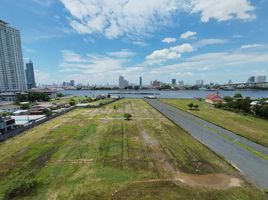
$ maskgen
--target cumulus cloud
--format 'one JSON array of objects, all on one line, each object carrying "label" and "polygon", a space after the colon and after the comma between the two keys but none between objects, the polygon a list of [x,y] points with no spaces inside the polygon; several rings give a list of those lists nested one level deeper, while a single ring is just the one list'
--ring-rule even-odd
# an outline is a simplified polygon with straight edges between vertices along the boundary
[{"label": "cumulus cloud", "polygon": [[193,47],[189,44],[185,43],[187,44],[184,44],[172,47],[159,50],[156,50],[146,57],[146,62],[149,64],[159,64],[168,60],[172,60],[180,58],[182,55],[182,53],[192,52],[193,51]]},{"label": "cumulus cloud", "polygon": [[209,22],[211,18],[212,19],[215,19],[219,21],[224,21],[232,19],[251,20],[255,19],[256,16],[253,14],[254,8],[249,0],[192,0],[191,3],[191,13],[200,13],[201,15],[201,21],[204,22]]},{"label": "cumulus cloud", "polygon": [[131,57],[136,55],[136,53],[128,49],[122,49],[122,50],[115,52],[109,52],[108,55],[121,58]]},{"label": "cumulus cloud", "polygon": [[243,45],[242,44],[241,49],[245,49],[256,48],[262,47],[265,45],[259,44],[249,44],[247,45]]},{"label": "cumulus cloud", "polygon": [[191,38],[197,34],[196,32],[188,31],[180,35],[180,38],[183,39],[187,39]]},{"label": "cumulus cloud", "polygon": [[122,49],[121,51],[115,52],[110,52],[103,55],[93,54],[81,55],[75,52],[68,50],[62,50],[62,62],[60,65],[61,71],[67,74],[66,76],[70,79],[76,80],[77,82],[106,83],[116,82],[120,73],[129,77],[134,76],[138,77],[139,74],[143,72],[144,68],[140,66],[133,66],[129,67],[127,66],[128,62],[127,57],[133,56],[136,54],[126,49]]},{"label": "cumulus cloud", "polygon": [[165,38],[161,41],[164,43],[172,43],[177,41],[177,39],[176,38],[168,37],[166,38]]},{"label": "cumulus cloud", "polygon": [[154,68],[154,72],[157,74],[164,74],[179,73],[182,71],[194,71],[198,70],[200,71],[204,71],[220,68],[232,69],[234,67],[246,65],[250,65],[258,63],[259,64],[268,62],[268,56],[267,52],[258,53],[252,52],[247,52],[247,53],[232,51],[234,52],[214,52],[202,54],[199,54],[189,58],[187,58],[183,60],[179,63],[169,65],[161,66],[157,68]]},{"label": "cumulus cloud", "polygon": [[121,36],[145,36],[149,35],[158,29],[175,23],[174,16],[175,15],[179,16],[180,13],[185,12],[192,14],[201,14],[201,22],[207,22],[211,19],[215,19],[219,21],[224,21],[232,19],[251,20],[255,18],[254,9],[249,0],[169,0],[152,0],[148,1],[126,0],[112,0],[106,1],[102,0],[98,1],[92,0],[60,0],[70,14],[69,21],[71,27],[81,34],[102,34],[111,39],[120,37]]}]

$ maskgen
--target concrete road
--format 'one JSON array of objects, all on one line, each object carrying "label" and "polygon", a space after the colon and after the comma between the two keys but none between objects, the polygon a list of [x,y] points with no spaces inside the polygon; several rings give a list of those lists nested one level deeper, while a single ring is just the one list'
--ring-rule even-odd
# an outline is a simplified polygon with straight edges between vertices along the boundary
[{"label": "concrete road", "polygon": [[[180,110],[169,105],[159,101],[155,99],[146,99],[145,101],[149,103],[152,106],[185,130],[195,138],[211,149],[218,154],[222,156],[244,174],[257,185],[263,188],[268,189],[268,160],[263,157],[268,156],[268,148],[264,147],[244,138],[237,135],[227,130],[208,122],[197,117],[189,113]],[[224,115],[223,118],[224,121]]]}]

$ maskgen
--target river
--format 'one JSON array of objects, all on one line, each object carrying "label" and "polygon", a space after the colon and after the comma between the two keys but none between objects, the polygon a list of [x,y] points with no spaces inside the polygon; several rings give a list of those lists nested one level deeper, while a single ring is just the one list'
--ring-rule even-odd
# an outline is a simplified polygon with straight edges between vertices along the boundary
[{"label": "river", "polygon": [[[154,95],[158,97],[156,98],[190,98],[199,97],[204,98],[210,93],[215,93],[218,91],[214,91],[192,90],[186,90],[170,91],[148,90],[63,90],[62,93],[66,95],[84,96],[86,95],[90,97],[95,97],[98,95],[107,95],[109,94],[123,97],[132,98],[142,98],[147,95]],[[219,94],[221,97],[228,96],[232,96],[237,93],[241,93],[243,97],[250,97],[253,99],[264,98],[268,98],[268,90],[239,90],[231,91],[219,90]]]}]

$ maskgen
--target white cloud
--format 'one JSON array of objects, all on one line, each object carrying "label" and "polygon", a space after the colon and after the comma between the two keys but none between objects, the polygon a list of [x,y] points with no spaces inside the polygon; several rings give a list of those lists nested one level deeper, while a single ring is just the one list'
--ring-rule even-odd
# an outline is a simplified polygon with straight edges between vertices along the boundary
[{"label": "white cloud", "polygon": [[180,35],[180,38],[183,39],[187,39],[191,38],[197,34],[196,32],[188,31]]},{"label": "white cloud", "polygon": [[177,39],[175,38],[174,38],[169,37],[165,38],[161,41],[164,43],[172,43],[177,41]]},{"label": "white cloud", "polygon": [[109,52],[108,55],[121,58],[135,56],[136,54],[136,53],[128,49],[122,49],[122,50],[115,52]]},{"label": "white cloud", "polygon": [[242,45],[241,48],[242,49],[256,48],[262,47],[265,45],[259,44],[250,44],[246,45]]},{"label": "white cloud", "polygon": [[60,66],[62,72],[66,73],[66,77],[69,79],[74,79],[76,82],[93,83],[101,84],[106,83],[117,83],[118,77],[121,74],[125,75],[129,77],[134,77],[134,76],[138,77],[144,70],[144,68],[140,66],[136,66],[130,67],[127,66],[128,62],[127,57],[133,56],[136,54],[126,49],[116,52],[110,52],[105,55],[99,55],[93,54],[81,55],[75,52],[68,50],[62,50],[62,62]]},{"label": "white cloud", "polygon": [[34,2],[40,5],[45,7],[49,7],[53,2],[53,0],[34,0]]},{"label": "white cloud", "polygon": [[50,84],[54,82],[56,82],[52,75],[51,74],[41,70],[37,69],[34,70],[35,75],[35,79],[37,84]]},{"label": "white cloud", "polygon": [[166,75],[164,74],[181,73],[187,71],[191,71],[193,72],[197,70],[200,71],[206,71],[220,68],[231,69],[233,70],[233,67],[236,67],[245,65],[249,65],[254,66],[255,64],[268,63],[268,53],[266,52],[259,53],[253,52],[247,52],[247,53],[232,51],[234,52],[215,52],[196,55],[192,57],[184,59],[179,63],[169,65],[161,66],[157,68],[154,68],[154,73],[157,74]]},{"label": "white cloud", "polygon": [[168,48],[167,48],[160,50],[156,50],[146,57],[146,62],[149,64],[159,64],[164,62],[168,60],[172,60],[180,58],[182,55],[182,53],[192,52],[193,51],[193,47],[189,44],[185,43],[187,44],[184,44]]},{"label": "white cloud", "polygon": [[215,19],[219,21],[224,21],[232,19],[251,20],[255,19],[256,17],[252,12],[256,9],[252,6],[250,1],[248,0],[192,0],[191,3],[191,13],[201,13],[201,21],[204,22],[209,22],[211,18],[212,19]]},{"label": "white cloud", "polygon": [[81,34],[102,34],[111,39],[123,36],[147,36],[153,33],[155,30],[172,25],[177,21],[174,16],[179,16],[180,12],[192,14],[201,13],[201,22],[207,22],[212,18],[219,21],[223,21],[232,19],[251,20],[256,17],[253,13],[254,9],[249,0],[152,0],[148,1],[126,0],[108,0],[106,1],[102,0],[98,1],[94,0],[60,0],[70,14],[69,21],[71,27]]},{"label": "white cloud", "polygon": [[196,48],[200,48],[208,45],[225,44],[228,43],[228,40],[224,39],[216,39],[211,38],[209,39],[204,39],[197,42],[192,45]]},{"label": "white cloud", "polygon": [[172,14],[181,9],[182,2],[175,0],[162,0],[144,1],[142,2],[134,0],[125,0],[121,1],[115,0],[104,1],[84,0],[77,1],[75,0],[61,0],[65,7],[70,13],[72,17],[70,24],[76,31],[82,34],[100,33],[104,34],[108,38],[116,38],[125,35],[142,35],[150,33],[160,26],[164,26],[172,22]]}]

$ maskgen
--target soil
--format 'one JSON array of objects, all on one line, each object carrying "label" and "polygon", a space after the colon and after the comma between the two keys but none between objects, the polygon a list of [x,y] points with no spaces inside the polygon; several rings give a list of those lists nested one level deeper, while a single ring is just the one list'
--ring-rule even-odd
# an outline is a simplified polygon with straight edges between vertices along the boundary
[{"label": "soil", "polygon": [[202,187],[222,190],[234,187],[241,187],[243,184],[243,180],[239,178],[229,175],[220,173],[216,174],[217,173],[202,175],[190,174],[182,172],[176,168],[170,160],[167,154],[162,151],[160,146],[157,141],[148,134],[146,132],[142,132],[142,137],[145,143],[148,147],[155,167],[157,168],[164,178],[160,179],[146,180],[141,182],[152,182],[171,181],[176,184],[184,184],[191,187],[198,187],[202,188]]}]

